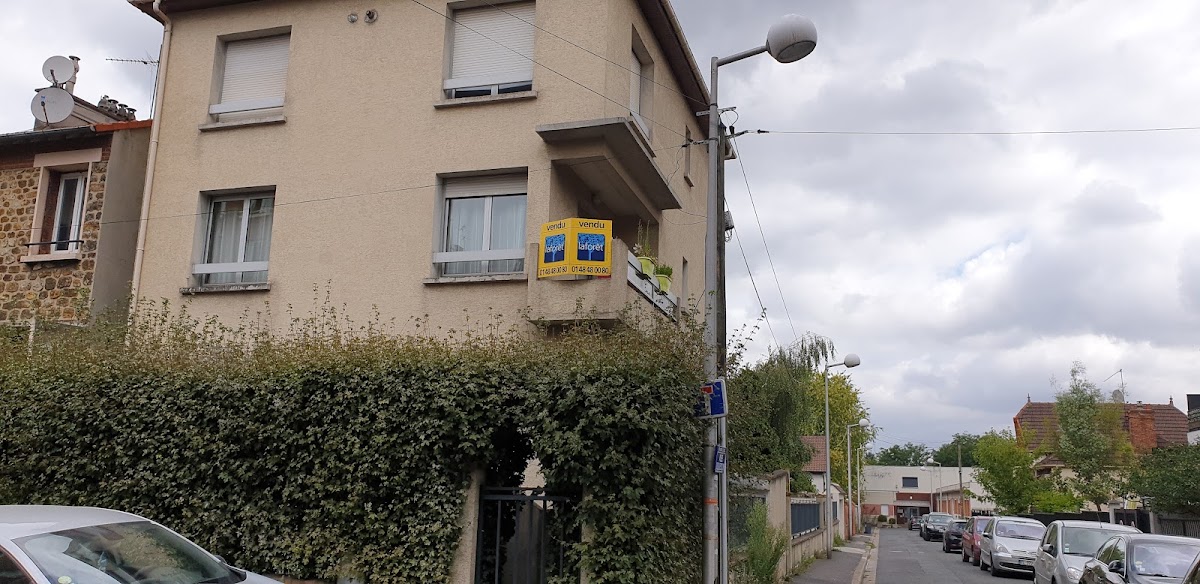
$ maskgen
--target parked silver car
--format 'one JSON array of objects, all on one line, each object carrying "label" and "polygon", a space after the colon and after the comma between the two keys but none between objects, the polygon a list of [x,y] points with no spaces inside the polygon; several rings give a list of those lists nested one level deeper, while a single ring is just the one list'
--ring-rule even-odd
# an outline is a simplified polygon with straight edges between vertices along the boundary
[{"label": "parked silver car", "polygon": [[1200,540],[1188,537],[1133,533],[1114,536],[1104,543],[1097,552],[1095,558],[1089,559],[1084,566],[1080,584],[1108,584],[1116,582],[1131,584],[1176,584],[1182,582],[1191,583],[1183,580],[1200,551]]},{"label": "parked silver car", "polygon": [[991,570],[993,577],[1003,571],[1032,573],[1037,552],[1047,526],[1036,520],[1018,517],[1000,516],[990,521],[984,532],[980,545],[980,569]]},{"label": "parked silver car", "polygon": [[169,529],[136,515],[99,508],[47,506],[0,506],[0,583],[13,584],[278,584],[274,580],[235,568]]},{"label": "parked silver car", "polygon": [[1034,584],[1077,584],[1083,572],[1084,564],[1093,557],[1102,544],[1115,534],[1140,532],[1137,528],[1110,523],[1072,520],[1058,520],[1049,524],[1038,552],[1034,568]]}]

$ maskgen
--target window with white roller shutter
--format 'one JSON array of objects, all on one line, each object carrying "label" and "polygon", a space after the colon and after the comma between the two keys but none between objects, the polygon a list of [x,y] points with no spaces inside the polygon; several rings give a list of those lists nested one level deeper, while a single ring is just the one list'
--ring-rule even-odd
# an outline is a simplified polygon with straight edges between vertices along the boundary
[{"label": "window with white roller shutter", "polygon": [[532,90],[535,26],[535,4],[530,1],[456,10],[452,13],[454,21],[451,30],[449,65],[449,77],[443,85],[448,98],[456,98],[519,92]]},{"label": "window with white roller shutter", "polygon": [[275,115],[279,113],[284,104],[289,58],[290,34],[228,41],[224,43],[224,57],[218,102],[210,107],[210,114],[217,116],[218,121]]}]

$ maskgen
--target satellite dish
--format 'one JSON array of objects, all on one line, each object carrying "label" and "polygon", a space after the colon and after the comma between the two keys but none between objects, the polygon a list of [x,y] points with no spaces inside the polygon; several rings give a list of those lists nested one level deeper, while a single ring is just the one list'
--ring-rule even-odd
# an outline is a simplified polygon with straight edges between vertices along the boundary
[{"label": "satellite dish", "polygon": [[52,87],[38,91],[31,104],[32,113],[37,120],[49,124],[54,124],[66,120],[74,110],[75,104],[74,99],[71,94],[62,88]]},{"label": "satellite dish", "polygon": [[1124,403],[1125,397],[1123,391],[1118,389],[1113,391],[1111,395],[1113,403]]},{"label": "satellite dish", "polygon": [[47,80],[56,85],[61,85],[74,80],[77,71],[75,61],[69,58],[61,56],[55,56],[48,59],[44,64],[42,70],[44,76]]}]

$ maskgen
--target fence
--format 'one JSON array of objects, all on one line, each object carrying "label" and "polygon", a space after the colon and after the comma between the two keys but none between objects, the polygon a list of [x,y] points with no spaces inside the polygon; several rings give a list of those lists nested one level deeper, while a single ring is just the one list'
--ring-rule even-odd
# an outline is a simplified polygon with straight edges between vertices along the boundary
[{"label": "fence", "polygon": [[476,584],[523,583],[542,583],[553,577],[567,575],[574,571],[565,554],[568,545],[579,541],[579,532],[568,527],[570,521],[566,515],[574,502],[570,498],[550,496],[540,489],[516,489],[490,488],[482,492],[475,577]]},{"label": "fence", "polygon": [[821,506],[819,502],[814,501],[810,502],[800,499],[793,499],[790,505],[791,517],[791,534],[793,538],[798,537],[816,531],[820,528],[820,514]]},{"label": "fence", "polygon": [[1160,515],[1158,519],[1159,533],[1167,535],[1173,535],[1200,538],[1200,518],[1193,517],[1171,516],[1162,516]]}]

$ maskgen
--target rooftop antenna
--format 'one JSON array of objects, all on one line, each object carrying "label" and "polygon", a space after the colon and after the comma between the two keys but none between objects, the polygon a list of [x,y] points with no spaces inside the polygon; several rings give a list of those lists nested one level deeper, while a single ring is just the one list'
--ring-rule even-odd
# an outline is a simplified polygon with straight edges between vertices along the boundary
[{"label": "rooftop antenna", "polygon": [[31,112],[38,121],[47,124],[54,124],[66,120],[74,110],[75,104],[74,98],[70,91],[73,87],[78,69],[78,59],[59,56],[55,56],[46,60],[42,68],[43,76],[51,82],[52,86],[38,91],[31,103]]},{"label": "rooftop antenna", "polygon": [[1125,403],[1125,391],[1126,387],[1123,378],[1123,367],[1105,379],[1102,383],[1107,382],[1115,376],[1119,376],[1119,383],[1118,388],[1111,393],[1112,401],[1115,403]]}]

